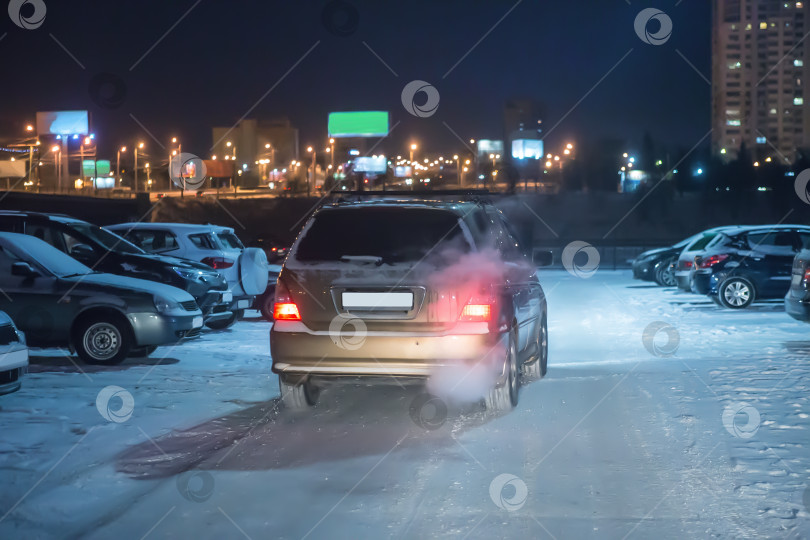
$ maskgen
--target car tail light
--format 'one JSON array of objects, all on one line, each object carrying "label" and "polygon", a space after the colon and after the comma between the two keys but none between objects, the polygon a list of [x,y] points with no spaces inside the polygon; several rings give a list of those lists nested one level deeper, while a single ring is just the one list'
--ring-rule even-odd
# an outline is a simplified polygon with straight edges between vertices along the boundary
[{"label": "car tail light", "polygon": [[463,308],[459,317],[459,321],[472,322],[491,322],[494,309],[494,301],[484,295],[484,297],[479,297],[475,296],[471,298]]},{"label": "car tail light", "polygon": [[810,267],[805,267],[804,272],[803,281],[806,285],[810,283]]},{"label": "car tail light", "polygon": [[301,321],[300,313],[296,303],[293,300],[286,286],[280,280],[276,287],[273,314],[274,320]]},{"label": "car tail light", "polygon": [[217,270],[222,269],[229,268],[234,265],[234,260],[222,257],[205,257],[201,262]]},{"label": "car tail light", "polygon": [[681,262],[683,262],[683,266],[685,269],[689,269],[692,268],[693,264],[693,262],[688,260],[684,261]]},{"label": "car tail light", "polygon": [[723,254],[721,255],[713,255],[707,258],[703,259],[700,263],[700,268],[709,268],[720,263],[728,258],[728,255]]}]

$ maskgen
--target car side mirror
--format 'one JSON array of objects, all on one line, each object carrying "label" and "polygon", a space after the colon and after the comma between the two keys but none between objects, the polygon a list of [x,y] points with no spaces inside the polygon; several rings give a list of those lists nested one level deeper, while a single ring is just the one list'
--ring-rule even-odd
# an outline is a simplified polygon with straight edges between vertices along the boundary
[{"label": "car side mirror", "polygon": [[38,271],[34,270],[29,263],[25,262],[16,262],[12,264],[11,270],[11,274],[15,276],[24,277],[35,277],[40,275]]},{"label": "car side mirror", "polygon": [[533,263],[537,266],[541,267],[550,266],[553,264],[553,255],[552,251],[548,250],[535,250],[532,257]]},{"label": "car side mirror", "polygon": [[95,253],[92,247],[88,245],[84,244],[75,244],[70,250],[69,255],[74,258],[78,260],[83,261],[89,260],[93,258]]}]

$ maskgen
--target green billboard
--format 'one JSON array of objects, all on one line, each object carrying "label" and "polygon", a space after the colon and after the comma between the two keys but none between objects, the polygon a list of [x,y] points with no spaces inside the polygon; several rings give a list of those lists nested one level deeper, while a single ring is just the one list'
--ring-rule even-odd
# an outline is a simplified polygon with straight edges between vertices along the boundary
[{"label": "green billboard", "polygon": [[334,112],[329,114],[328,119],[328,128],[329,136],[334,138],[349,137],[381,137],[387,135],[389,128],[389,115],[387,111],[357,111],[355,112]]},{"label": "green billboard", "polygon": [[111,168],[109,160],[101,160],[95,161],[91,159],[85,159],[82,164],[83,176],[95,177],[96,176],[105,176],[109,175]]}]

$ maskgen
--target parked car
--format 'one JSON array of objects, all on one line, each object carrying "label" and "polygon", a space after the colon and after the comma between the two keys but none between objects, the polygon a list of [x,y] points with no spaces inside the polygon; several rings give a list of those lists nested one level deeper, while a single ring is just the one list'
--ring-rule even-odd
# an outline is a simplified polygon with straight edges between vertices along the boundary
[{"label": "parked car", "polygon": [[794,258],[803,245],[810,245],[810,227],[798,225],[768,225],[729,229],[720,233],[709,244],[703,254],[695,258],[697,268],[694,278],[694,289],[697,293],[709,295],[722,306],[735,309],[747,308],[757,299],[783,298],[790,287]]},{"label": "parked car", "polygon": [[158,282],[180,288],[192,295],[200,308],[207,323],[212,324],[232,319],[232,313],[229,308],[232,300],[225,277],[218,272],[201,263],[163,255],[147,253],[119,236],[93,224],[66,216],[32,212],[0,211],[0,231],[23,233],[37,237],[96,271]]},{"label": "parked car", "polygon": [[118,364],[128,356],[145,356],[158,346],[172,343],[198,335],[204,318],[192,295],[180,289],[156,282],[97,272],[34,236],[12,233],[0,233],[0,272],[4,293],[0,297],[0,309],[6,312],[26,335],[29,344],[36,347],[68,346],[75,350],[83,361],[92,364]]},{"label": "parked car", "polygon": [[801,235],[803,242],[803,247],[795,257],[792,264],[791,281],[790,287],[785,297],[785,307],[787,314],[796,319],[805,322],[810,322],[810,242],[808,242],[810,235]]},{"label": "parked car", "polygon": [[254,301],[253,308],[259,310],[266,321],[273,321],[273,312],[275,300],[275,294],[277,279],[282,267],[280,265],[268,264],[268,284],[265,292],[257,296]]},{"label": "parked car", "polygon": [[28,350],[24,333],[18,330],[9,316],[4,312],[0,311],[0,395],[16,391],[21,387],[21,378],[28,366]]},{"label": "parked car", "polygon": [[[334,204],[317,210],[308,220],[284,262],[276,287],[275,322],[271,331],[272,371],[278,374],[282,401],[291,408],[305,408],[316,403],[319,387],[344,377],[374,379],[394,377],[424,380],[440,369],[484,367],[493,377],[484,398],[488,410],[509,410],[517,404],[520,377],[541,378],[547,371],[547,308],[545,295],[536,274],[536,267],[521,250],[517,238],[501,213],[491,205],[471,202],[401,201],[383,200]],[[548,253],[542,252],[534,262],[545,266],[551,262]]]},{"label": "parked car", "polygon": [[273,263],[282,262],[288,253],[289,245],[278,241],[273,236],[267,235],[261,235],[253,238],[247,243],[248,246],[253,247],[257,247],[263,250],[267,256],[268,262]]},{"label": "parked car", "polygon": [[678,256],[683,249],[698,238],[700,235],[694,235],[671,246],[649,250],[642,253],[634,260],[632,264],[633,278],[646,281],[653,281],[662,286],[670,287],[675,285],[674,270],[671,265],[677,260]]},{"label": "parked car", "polygon": [[691,292],[693,277],[695,269],[694,260],[718,234],[724,230],[734,228],[734,226],[724,226],[705,230],[698,234],[692,242],[683,249],[676,262],[674,268],[674,274],[677,287],[682,291]]},{"label": "parked car", "polygon": [[267,258],[260,248],[246,248],[235,234],[232,228],[213,225],[202,225],[171,223],[124,223],[106,227],[112,231],[120,234],[149,253],[169,253],[174,256],[200,262],[218,271],[226,278],[232,297],[230,308],[233,314],[230,319],[224,321],[206,322],[207,326],[217,329],[226,327],[243,317],[245,309],[252,307],[256,296],[262,294],[267,289],[268,279]]}]

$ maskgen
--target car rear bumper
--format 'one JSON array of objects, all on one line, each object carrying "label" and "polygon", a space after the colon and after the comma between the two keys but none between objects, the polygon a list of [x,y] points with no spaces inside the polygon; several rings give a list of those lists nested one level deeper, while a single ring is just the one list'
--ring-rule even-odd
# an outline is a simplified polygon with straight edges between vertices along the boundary
[{"label": "car rear bumper", "polygon": [[685,291],[691,291],[691,271],[679,271],[675,273],[675,277],[676,283],[678,288]]},{"label": "car rear bumper", "polygon": [[804,322],[810,322],[810,303],[795,297],[789,292],[786,296],[784,301],[785,303],[785,310],[788,315],[797,320]]},{"label": "car rear bumper", "polygon": [[503,360],[502,340],[489,332],[486,323],[467,323],[447,333],[419,334],[402,332],[394,333],[382,333],[368,332],[359,340],[356,335],[342,335],[311,331],[304,324],[278,320],[271,331],[271,352],[273,360],[272,371],[278,374],[300,374],[323,376],[352,376],[427,377],[443,366],[473,365],[483,362],[495,364]]},{"label": "car rear bumper", "polygon": [[198,335],[203,324],[202,312],[198,310],[187,315],[164,315],[153,313],[136,313],[127,315],[133,330],[136,346],[162,345],[174,343]]},{"label": "car rear bumper", "polygon": [[239,295],[241,296],[234,295],[233,300],[229,307],[231,311],[250,309],[253,305],[256,296],[250,295]]},{"label": "car rear bumper", "polygon": [[706,295],[713,294],[717,291],[713,291],[715,280],[712,273],[706,273],[696,272],[691,284],[691,290],[696,293]]}]

